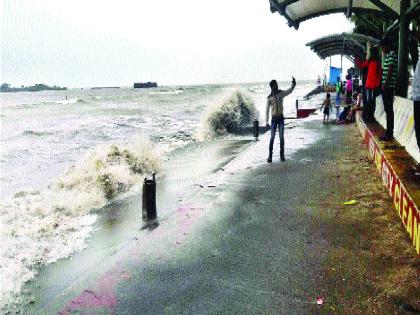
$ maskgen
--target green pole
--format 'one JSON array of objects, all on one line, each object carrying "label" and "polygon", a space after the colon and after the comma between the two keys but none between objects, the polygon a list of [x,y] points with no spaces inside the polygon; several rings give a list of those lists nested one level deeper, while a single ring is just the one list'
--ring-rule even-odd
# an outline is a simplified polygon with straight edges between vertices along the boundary
[{"label": "green pole", "polygon": [[408,46],[409,24],[409,20],[405,14],[407,10],[410,6],[410,0],[401,0],[400,5],[400,17],[399,38],[398,61],[398,81],[397,94],[402,97],[407,97],[408,81]]}]

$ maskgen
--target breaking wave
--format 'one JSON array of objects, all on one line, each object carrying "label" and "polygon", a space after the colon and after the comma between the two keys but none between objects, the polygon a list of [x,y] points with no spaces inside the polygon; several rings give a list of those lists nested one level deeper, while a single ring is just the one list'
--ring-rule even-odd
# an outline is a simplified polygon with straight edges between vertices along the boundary
[{"label": "breaking wave", "polygon": [[165,90],[153,91],[149,92],[149,95],[176,95],[184,93],[185,92],[181,89],[177,89],[175,90]]},{"label": "breaking wave", "polygon": [[47,101],[43,101],[40,103],[45,104],[60,104],[65,105],[78,103],[82,103],[85,102],[81,99],[77,98],[73,98],[71,99],[51,100]]},{"label": "breaking wave", "polygon": [[28,130],[24,130],[22,134],[22,135],[37,136],[44,136],[53,135],[54,133],[55,132],[43,131]]},{"label": "breaking wave", "polygon": [[201,138],[210,138],[228,133],[234,133],[239,131],[243,127],[249,125],[258,116],[258,112],[252,100],[241,92],[238,90],[232,94],[221,102],[214,105],[209,108],[204,117],[201,133]]},{"label": "breaking wave", "polygon": [[0,203],[0,238],[2,245],[0,249],[0,310],[4,307],[11,307],[10,303],[18,303],[17,297],[23,284],[34,276],[38,266],[56,261],[84,248],[86,239],[91,233],[97,217],[95,213],[106,205],[109,201],[134,190],[136,186],[142,183],[142,174],[156,172],[159,168],[159,161],[158,154],[150,141],[139,137],[129,144],[100,146],[95,148],[46,189],[42,191],[33,191],[27,190],[19,192],[10,201]]}]

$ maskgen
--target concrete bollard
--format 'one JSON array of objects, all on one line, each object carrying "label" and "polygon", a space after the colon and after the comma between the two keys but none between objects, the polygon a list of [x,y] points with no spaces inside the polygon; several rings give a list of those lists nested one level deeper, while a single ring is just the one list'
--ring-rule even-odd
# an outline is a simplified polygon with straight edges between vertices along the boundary
[{"label": "concrete bollard", "polygon": [[146,177],[144,180],[143,188],[142,203],[142,218],[147,220],[154,219],[155,219],[157,215],[156,206],[156,186],[155,173],[152,174],[153,178],[151,180]]},{"label": "concrete bollard", "polygon": [[258,140],[259,134],[259,123],[258,119],[255,119],[254,122],[254,135],[256,140]]}]

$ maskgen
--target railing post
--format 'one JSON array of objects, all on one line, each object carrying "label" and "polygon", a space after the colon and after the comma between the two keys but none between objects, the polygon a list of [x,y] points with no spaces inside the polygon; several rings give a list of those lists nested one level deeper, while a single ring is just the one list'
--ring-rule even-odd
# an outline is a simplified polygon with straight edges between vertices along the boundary
[{"label": "railing post", "polygon": [[254,136],[257,142],[259,135],[259,123],[258,119],[255,119],[254,122]]},{"label": "railing post", "polygon": [[143,186],[142,203],[142,217],[144,220],[148,220],[155,219],[157,215],[156,206],[156,186],[155,173],[153,173],[152,178],[151,180],[146,177],[144,180]]}]

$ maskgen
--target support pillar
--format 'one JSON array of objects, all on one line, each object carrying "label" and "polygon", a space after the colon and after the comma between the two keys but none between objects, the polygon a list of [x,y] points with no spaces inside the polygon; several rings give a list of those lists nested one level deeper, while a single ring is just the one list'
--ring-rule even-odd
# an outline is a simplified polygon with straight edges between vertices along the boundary
[{"label": "support pillar", "polygon": [[407,97],[408,81],[408,56],[409,50],[408,51],[409,28],[409,20],[405,13],[410,6],[410,0],[401,0],[400,5],[399,39],[398,60],[398,79],[397,94],[402,97]]}]

